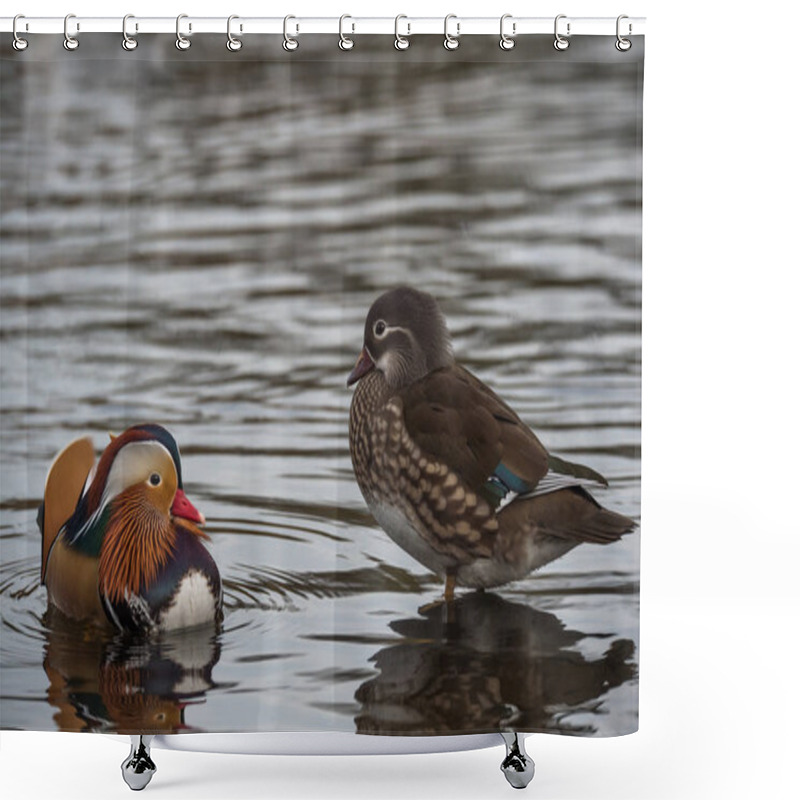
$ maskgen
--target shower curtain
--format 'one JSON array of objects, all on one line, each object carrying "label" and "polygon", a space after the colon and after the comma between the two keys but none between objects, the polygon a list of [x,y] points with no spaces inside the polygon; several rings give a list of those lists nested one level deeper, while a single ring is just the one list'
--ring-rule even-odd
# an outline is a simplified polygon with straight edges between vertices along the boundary
[{"label": "shower curtain", "polygon": [[[199,36],[181,53],[170,35],[147,36],[133,52],[121,49],[119,34],[87,34],[72,53],[55,37],[38,37],[24,53],[0,43],[1,472],[0,713],[3,728],[131,733],[343,731],[377,735],[467,734],[511,730],[608,737],[637,730],[640,433],[642,37],[626,53],[615,49],[613,37],[578,36],[560,53],[549,36],[531,36],[504,52],[495,36],[464,36],[456,50],[445,50],[439,37],[418,37],[402,52],[385,36],[355,36],[353,49],[341,53],[335,37],[307,35],[295,52],[284,52],[275,36],[254,37],[233,53],[220,35]],[[451,335],[454,358],[531,428],[552,457],[548,464],[590,483],[560,490],[632,520],[632,527],[609,542],[586,541],[538,567],[483,588],[457,577],[453,598],[443,599],[445,580],[415,548],[398,544],[380,500],[371,503],[354,470],[349,435],[354,366],[365,344],[374,361],[382,329],[367,315],[377,299],[402,286],[434,298]],[[97,458],[131,427],[144,425],[170,454],[188,503],[199,511],[196,534],[219,573],[221,612],[206,624],[134,631],[122,618],[125,593],[103,595],[106,624],[76,618],[47,600],[57,588],[42,583],[43,544],[36,518],[52,462],[71,441],[88,435]],[[504,520],[533,486],[505,467],[484,484],[503,496],[490,512]],[[69,591],[86,577],[68,569],[58,579]],[[168,430],[181,457],[151,431]]]}]

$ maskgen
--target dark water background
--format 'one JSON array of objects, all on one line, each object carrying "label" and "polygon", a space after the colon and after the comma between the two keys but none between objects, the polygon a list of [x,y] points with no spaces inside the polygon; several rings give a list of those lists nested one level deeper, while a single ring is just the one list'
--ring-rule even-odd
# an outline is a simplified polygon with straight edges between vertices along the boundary
[{"label": "dark water background", "polygon": [[[368,514],[352,475],[347,444],[348,373],[360,349],[364,317],[375,296],[398,283],[412,283],[437,295],[448,318],[458,358],[510,402],[554,453],[591,465],[611,481],[600,502],[639,519],[640,391],[641,64],[588,36],[558,55],[550,40],[506,53],[476,37],[451,54],[431,40],[398,55],[387,38],[360,38],[353,53],[341,54],[330,37],[309,38],[291,58],[272,40],[230,56],[216,37],[179,55],[168,37],[153,37],[129,55],[114,37],[94,36],[68,55],[57,42],[30,48],[23,58],[3,44],[0,118],[1,400],[0,575],[0,723],[9,729],[354,730],[370,733],[476,732],[501,726],[597,735],[629,732],[637,727],[639,533],[609,547],[583,546],[527,579],[485,595],[464,593],[448,616],[440,605],[425,609],[441,592],[440,583],[387,539]],[[51,458],[72,438],[88,433],[103,447],[108,433],[142,421],[159,421],[173,432],[181,448],[186,494],[205,514],[225,589],[225,621],[221,632],[190,632],[145,642],[103,637],[50,618],[38,579],[40,542],[34,518]]]}]

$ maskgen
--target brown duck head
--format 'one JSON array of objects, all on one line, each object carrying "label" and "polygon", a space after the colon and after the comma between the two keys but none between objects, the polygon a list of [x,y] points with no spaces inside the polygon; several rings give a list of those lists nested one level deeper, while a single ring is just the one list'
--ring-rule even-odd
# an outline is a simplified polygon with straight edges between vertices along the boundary
[{"label": "brown duck head", "polygon": [[365,323],[363,348],[347,382],[348,387],[374,369],[379,371],[392,389],[399,389],[409,385],[436,369],[452,366],[454,359],[447,325],[435,299],[431,295],[409,287],[400,287],[383,294],[372,304]]}]

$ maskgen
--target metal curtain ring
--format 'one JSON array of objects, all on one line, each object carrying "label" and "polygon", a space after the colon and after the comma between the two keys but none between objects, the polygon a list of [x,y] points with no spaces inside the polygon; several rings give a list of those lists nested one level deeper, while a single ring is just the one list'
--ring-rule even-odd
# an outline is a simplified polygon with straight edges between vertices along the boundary
[{"label": "metal curtain ring", "polygon": [[[626,52],[631,48],[632,44],[631,39],[623,38],[621,34],[621,21],[630,18],[626,15],[621,15],[617,18],[616,31],[617,40],[615,44],[616,49],[621,52]],[[629,21],[628,26],[628,35],[630,35],[632,31],[632,27]]]},{"label": "metal curtain ring", "polygon": [[394,47],[399,51],[407,50],[410,45],[409,36],[410,38],[411,32],[410,23],[407,22],[407,31],[406,36],[402,36],[399,32],[399,24],[401,19],[408,19],[406,15],[402,14],[396,16],[395,21],[395,38]]},{"label": "metal curtain ring", "polygon": [[[455,14],[449,14],[445,17],[444,24],[444,38],[443,45],[447,50],[452,51],[459,47],[460,26],[460,22]],[[448,24],[451,19],[456,19],[456,31],[455,35],[451,34],[448,28]]]},{"label": "metal curtain ring", "polygon": [[[64,21],[64,38],[63,47],[69,51],[73,51],[78,48],[79,44],[78,39],[70,35],[68,29],[69,20],[77,17],[75,14],[66,14]],[[79,24],[76,22],[76,31],[79,31]]]},{"label": "metal curtain ring", "polygon": [[[121,44],[126,51],[132,51],[138,46],[138,42],[136,38],[130,36],[127,32],[127,21],[130,19],[135,19],[134,15],[128,14],[123,17],[122,28],[122,34],[123,38]],[[135,24],[135,29],[138,34],[138,23]]]},{"label": "metal curtain ring", "polygon": [[[25,39],[20,37],[17,31],[17,24],[19,19],[25,19],[24,15],[19,14],[14,16],[12,25],[13,39],[12,46],[17,51],[24,51],[28,46],[29,42]],[[26,28],[27,30],[27,23]]]},{"label": "metal curtain ring", "polygon": [[[237,52],[241,49],[243,45],[242,41],[234,36],[232,32],[231,25],[233,20],[239,19],[238,15],[232,15],[228,17],[227,24],[227,34],[228,40],[226,44],[227,49],[232,52]],[[242,27],[240,24],[240,32],[242,32]]]},{"label": "metal curtain ring", "polygon": [[[339,24],[339,34],[340,38],[338,44],[340,49],[344,51],[350,51],[354,46],[354,40],[344,35],[343,28],[344,21],[348,19],[352,20],[353,18],[349,14],[345,14],[340,17]],[[351,33],[355,33],[355,24],[351,22]]]},{"label": "metal curtain ring", "polygon": [[[290,52],[296,50],[299,45],[299,41],[288,33],[288,24],[289,20],[294,20],[297,18],[291,14],[284,17],[283,30],[283,34],[284,40],[282,45],[285,50]],[[296,25],[296,33],[299,33],[299,25]]]},{"label": "metal curtain ring", "polygon": [[[187,14],[179,14],[176,19],[176,48],[182,51],[187,50],[191,45],[191,41],[182,34],[180,28],[181,19],[189,18]],[[191,33],[191,22],[189,25],[189,30]]]},{"label": "metal curtain ring", "polygon": [[[557,51],[565,51],[569,46],[569,40],[559,33],[559,20],[568,18],[564,14],[560,14],[555,17],[554,28],[554,37],[555,35],[554,46]],[[567,21],[567,37],[571,36],[571,23]]]},{"label": "metal curtain ring", "polygon": [[499,44],[500,48],[507,51],[513,49],[515,45],[514,37],[516,34],[516,22],[512,22],[512,31],[511,35],[505,34],[505,21],[512,18],[512,14],[504,14],[500,20],[500,39]]}]

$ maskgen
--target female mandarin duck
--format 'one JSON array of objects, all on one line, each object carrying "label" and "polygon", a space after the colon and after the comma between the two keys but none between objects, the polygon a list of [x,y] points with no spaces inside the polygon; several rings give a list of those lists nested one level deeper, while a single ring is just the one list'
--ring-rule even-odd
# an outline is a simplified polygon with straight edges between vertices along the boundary
[{"label": "female mandarin duck", "polygon": [[39,511],[39,524],[42,534],[42,581],[47,587],[49,602],[71,618],[110,622],[121,630],[178,629],[221,619],[221,584],[217,566],[201,541],[206,535],[196,526],[206,521],[183,493],[179,450],[172,434],[157,424],[135,425],[111,440],[94,469],[94,450],[89,437],[73,441],[55,458],[47,477],[44,501]]},{"label": "female mandarin duck", "polygon": [[363,348],[347,384],[357,383],[350,409],[350,450],[356,479],[373,516],[393,540],[427,568],[446,578],[445,599],[452,599],[456,583],[469,587],[488,588],[519,579],[584,542],[610,544],[635,527],[632,519],[601,507],[588,492],[587,486],[608,486],[604,478],[589,468],[567,462],[551,455],[512,409],[481,381],[455,362],[444,318],[432,296],[411,288],[399,288],[383,294],[373,304],[366,318]]}]

